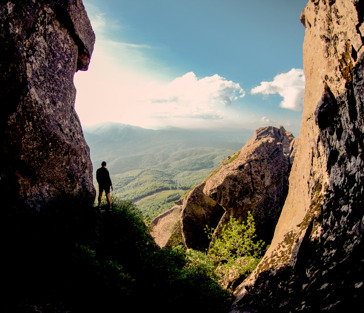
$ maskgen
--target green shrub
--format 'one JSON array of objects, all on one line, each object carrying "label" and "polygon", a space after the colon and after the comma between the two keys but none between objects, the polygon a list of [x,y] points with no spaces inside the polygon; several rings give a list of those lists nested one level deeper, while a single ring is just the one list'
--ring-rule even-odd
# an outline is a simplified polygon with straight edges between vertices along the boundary
[{"label": "green shrub", "polygon": [[220,282],[225,286],[227,286],[226,280],[229,279],[233,280],[233,277],[246,276],[253,271],[260,261],[265,250],[265,243],[261,240],[256,240],[255,227],[254,218],[249,211],[246,222],[239,223],[235,218],[231,217],[228,223],[224,225],[218,238],[214,239],[208,252],[208,258],[214,263],[217,268],[215,273],[219,278]]},{"label": "green shrub", "polygon": [[175,253],[183,257],[185,261],[184,266],[178,270],[177,274],[173,280],[173,287],[176,291],[173,296],[173,303],[177,305],[176,309],[180,312],[227,312],[231,304],[231,300],[232,300],[230,292],[224,289],[219,285],[215,271],[216,267],[214,265],[205,253],[191,249],[186,250],[185,252],[181,245],[171,250]]}]

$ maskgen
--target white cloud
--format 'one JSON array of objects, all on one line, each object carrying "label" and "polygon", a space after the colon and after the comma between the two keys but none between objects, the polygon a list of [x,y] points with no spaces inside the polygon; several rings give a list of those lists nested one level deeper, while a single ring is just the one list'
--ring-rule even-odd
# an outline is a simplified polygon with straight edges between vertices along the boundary
[{"label": "white cloud", "polygon": [[245,95],[244,91],[239,84],[228,80],[216,74],[212,76],[206,77],[199,79],[192,71],[182,76],[165,85],[162,85],[146,94],[147,100],[157,105],[157,110],[162,111],[159,109],[168,110],[170,116],[201,116],[218,116],[217,111],[221,108],[228,106],[235,100],[239,99]]},{"label": "white cloud", "polygon": [[260,120],[260,122],[264,125],[276,125],[277,123],[277,121],[271,119],[265,116],[262,116]]},{"label": "white cloud", "polygon": [[304,73],[302,69],[298,69],[292,68],[289,72],[278,75],[274,77],[273,81],[269,82],[263,81],[260,85],[256,87],[251,90],[251,94],[264,94],[262,95],[279,94],[284,100],[280,103],[280,107],[296,111],[300,110],[303,99],[305,86],[305,78]]},{"label": "white cloud", "polygon": [[216,126],[225,123],[228,116],[226,109],[234,101],[244,96],[244,92],[240,85],[217,75],[210,76],[202,78],[198,78],[192,71],[167,83],[153,82],[140,89],[138,97],[134,99],[135,106],[128,112],[138,119],[151,127],[175,126],[184,127],[197,127]]}]

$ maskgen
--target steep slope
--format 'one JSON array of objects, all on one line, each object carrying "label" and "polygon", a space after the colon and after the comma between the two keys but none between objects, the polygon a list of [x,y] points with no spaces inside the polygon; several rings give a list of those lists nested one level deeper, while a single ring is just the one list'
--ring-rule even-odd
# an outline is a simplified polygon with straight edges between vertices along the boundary
[{"label": "steep slope", "polygon": [[362,309],[363,297],[363,213],[364,173],[363,168],[364,120],[364,79],[363,59],[364,15],[362,2],[350,0],[323,1],[309,1],[300,18],[306,28],[304,47],[304,66],[306,78],[306,87],[300,139],[290,178],[289,193],[275,232],[271,246],[255,271],[236,291],[237,300],[231,312],[250,312],[327,311],[342,312],[349,309],[355,310]]},{"label": "steep slope", "polygon": [[0,157],[2,161],[0,167],[0,187],[2,199],[11,199],[9,206],[23,206],[39,209],[42,205],[55,201],[59,198],[92,202],[95,194],[92,179],[92,167],[88,147],[84,139],[79,120],[74,108],[76,90],[73,84],[74,73],[78,70],[87,70],[93,48],[95,36],[81,0],[65,2],[56,0],[40,1],[10,1],[2,2],[0,9],[1,40],[0,59],[0,102],[2,106],[0,122]]}]

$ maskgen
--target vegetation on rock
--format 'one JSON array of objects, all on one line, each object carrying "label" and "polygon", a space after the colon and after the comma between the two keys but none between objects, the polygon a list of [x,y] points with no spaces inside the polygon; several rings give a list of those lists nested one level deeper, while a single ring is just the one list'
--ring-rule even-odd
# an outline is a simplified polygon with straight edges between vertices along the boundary
[{"label": "vegetation on rock", "polygon": [[[227,290],[231,290],[254,270],[260,261],[267,247],[262,240],[258,240],[255,231],[255,223],[252,215],[249,211],[247,220],[244,222],[240,222],[231,217],[229,222],[222,229],[219,238],[214,238],[210,245],[210,247],[206,252],[189,249],[186,250],[186,256],[189,261],[186,265],[186,269],[195,271],[197,267],[214,280],[218,282],[221,287]],[[211,240],[214,229],[207,227],[205,229],[208,235]],[[175,251],[183,251],[184,247],[180,245],[172,249]]]},{"label": "vegetation on rock", "polygon": [[245,276],[245,277],[253,271],[260,261],[265,251],[265,243],[261,240],[257,240],[255,230],[255,223],[252,215],[249,211],[246,222],[240,222],[231,216],[229,222],[223,226],[219,237],[214,239],[211,244],[208,253],[209,258],[219,267],[218,272],[220,279],[224,279],[225,276],[233,271],[239,276]]}]

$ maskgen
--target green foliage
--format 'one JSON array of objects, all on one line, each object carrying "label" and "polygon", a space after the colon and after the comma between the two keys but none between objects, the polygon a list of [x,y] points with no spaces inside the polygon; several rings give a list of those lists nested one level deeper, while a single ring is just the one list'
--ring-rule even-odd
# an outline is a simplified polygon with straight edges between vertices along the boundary
[{"label": "green foliage", "polygon": [[1,304],[6,312],[25,312],[27,307],[34,306],[45,312],[124,312],[131,306],[136,313],[156,310],[160,312],[226,312],[229,304],[229,294],[221,288],[210,276],[204,266],[192,266],[185,252],[181,250],[160,249],[155,244],[143,219],[143,215],[133,202],[114,199],[113,210],[102,212],[92,207],[72,206],[66,201],[53,204],[39,211],[19,210],[5,211],[1,225],[7,235],[5,244],[1,245],[5,263],[1,270],[2,282],[5,292],[5,301]]},{"label": "green foliage", "polygon": [[195,269],[197,268],[205,273],[209,276],[214,279],[216,279],[216,277],[215,273],[216,267],[215,265],[209,256],[205,253],[204,252],[191,249],[186,250],[186,256],[188,260],[187,267],[185,268],[191,269]]},{"label": "green foliage", "polygon": [[[184,267],[185,275],[198,272],[203,273],[219,284],[220,288],[228,289],[234,286],[235,282],[239,282],[252,272],[259,263],[266,248],[264,242],[260,240],[256,240],[254,219],[249,211],[247,221],[242,223],[231,217],[229,223],[225,225],[221,231],[220,236],[211,243],[210,249],[206,252],[197,251],[189,248],[185,253],[186,259],[186,263]],[[211,240],[214,229],[206,227],[205,230]],[[178,246],[173,249],[176,251],[184,251],[182,246]]]},{"label": "green foliage", "polygon": [[224,161],[220,161],[221,165],[226,165],[231,163],[237,159],[240,154],[241,151],[240,150],[236,152],[231,156],[230,156],[225,160]]},{"label": "green foliage", "polygon": [[[182,307],[184,299],[181,295],[185,295],[196,304],[188,311],[195,312],[227,312],[232,298],[230,293],[219,285],[217,278],[214,272],[216,270],[214,265],[205,253],[191,249],[189,249],[186,252],[182,246],[178,246],[171,250],[171,251],[183,257],[185,262],[183,266],[176,277],[176,283],[182,290],[182,292],[177,294],[172,301],[179,304],[178,306]],[[181,312],[188,312],[187,310]]]},{"label": "green foliage", "polygon": [[136,203],[138,207],[145,217],[147,219],[151,220],[160,214],[168,210],[174,206],[176,201],[177,201],[184,195],[185,191],[181,190],[165,190],[152,195],[141,200]]},{"label": "green foliage", "polygon": [[208,254],[209,258],[213,261],[215,265],[219,267],[218,275],[222,279],[232,271],[236,272],[240,275],[247,275],[252,272],[259,262],[265,249],[265,243],[261,240],[256,240],[255,227],[255,223],[252,214],[248,212],[247,221],[241,223],[231,216],[228,223],[224,225],[219,236],[211,244]]}]

